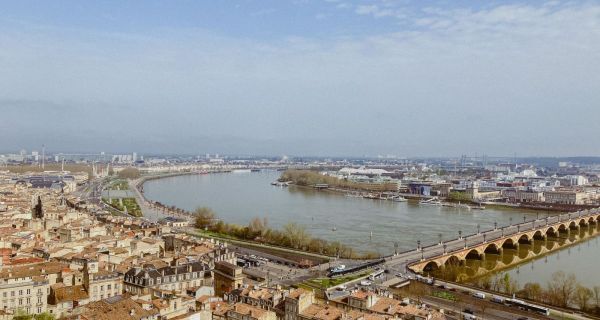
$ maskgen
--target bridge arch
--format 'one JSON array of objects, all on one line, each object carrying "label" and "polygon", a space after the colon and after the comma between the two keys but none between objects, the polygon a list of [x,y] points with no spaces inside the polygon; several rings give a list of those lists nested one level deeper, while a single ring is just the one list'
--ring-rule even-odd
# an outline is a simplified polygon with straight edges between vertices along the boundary
[{"label": "bridge arch", "polygon": [[556,236],[556,235],[558,231],[556,228],[551,226],[547,228],[545,234],[546,232],[546,236]]},{"label": "bridge arch", "polygon": [[559,233],[562,232],[567,232],[568,230],[568,226],[565,224],[563,223],[558,226],[557,230]]},{"label": "bridge arch", "polygon": [[433,261],[428,262],[423,268],[423,272],[429,272],[433,271],[438,270],[440,266],[439,266],[437,262],[433,260]]},{"label": "bridge arch", "polygon": [[471,249],[473,250],[468,251],[465,256],[465,259],[482,260],[483,256],[482,251],[480,254],[479,250],[475,249]]},{"label": "bridge arch", "polygon": [[588,223],[593,223],[595,222],[595,218],[597,217],[594,216],[592,216],[588,218]]},{"label": "bridge arch", "polygon": [[518,235],[517,242],[519,243],[528,244],[530,243],[532,239],[530,238],[528,234],[523,234],[519,236]]},{"label": "bridge arch", "polygon": [[506,238],[502,243],[500,247],[505,248],[512,249],[517,247],[517,242],[511,238]]},{"label": "bridge arch", "polygon": [[570,222],[568,227],[570,228],[568,229],[573,229],[578,227],[578,225],[574,220]]},{"label": "bridge arch", "polygon": [[542,230],[538,230],[534,232],[532,238],[533,239],[543,240],[546,236],[546,235]]},{"label": "bridge arch", "polygon": [[448,257],[444,263],[444,267],[453,266],[460,266],[461,264],[461,259],[455,255],[451,255],[453,256]]},{"label": "bridge arch", "polygon": [[484,252],[486,254],[500,254],[502,250],[502,247],[500,247],[494,243],[491,243],[485,247]]},{"label": "bridge arch", "polygon": [[588,225],[588,223],[587,219],[584,218],[580,220],[579,223],[580,226],[584,226]]}]

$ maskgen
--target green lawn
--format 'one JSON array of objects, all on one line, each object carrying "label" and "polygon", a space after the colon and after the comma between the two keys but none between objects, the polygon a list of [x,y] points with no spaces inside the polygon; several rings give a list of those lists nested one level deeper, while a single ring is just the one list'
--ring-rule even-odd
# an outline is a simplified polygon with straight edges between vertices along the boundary
[{"label": "green lawn", "polygon": [[113,182],[112,182],[110,186],[109,187],[110,190],[129,190],[129,186],[127,181],[125,180],[117,180]]},{"label": "green lawn", "polygon": [[432,296],[448,300],[452,301],[456,301],[456,297],[451,293],[443,291],[436,291],[434,292],[433,292]]},{"label": "green lawn", "polygon": [[348,282],[364,277],[370,274],[373,271],[370,269],[362,272],[341,277],[331,278],[319,278],[308,280],[307,283],[310,286],[318,287],[319,288],[324,289],[332,287]]},{"label": "green lawn", "polygon": [[124,208],[125,207],[126,207],[129,214],[139,217],[143,215],[140,208],[135,198],[123,198],[122,200]]},{"label": "green lawn", "polygon": [[125,198],[121,199],[121,201],[118,199],[111,199],[110,203],[109,204],[108,199],[104,198],[101,200],[114,208],[120,211],[124,211],[126,207],[128,213],[134,216],[140,217],[143,215],[141,209],[137,203],[136,199],[134,198]]}]

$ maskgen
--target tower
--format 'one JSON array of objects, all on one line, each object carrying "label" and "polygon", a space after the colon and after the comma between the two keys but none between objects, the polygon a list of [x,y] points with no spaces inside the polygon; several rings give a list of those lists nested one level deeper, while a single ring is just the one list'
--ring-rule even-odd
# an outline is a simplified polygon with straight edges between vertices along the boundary
[{"label": "tower", "polygon": [[41,197],[39,196],[38,195],[37,204],[33,207],[32,212],[32,218],[37,219],[35,218],[42,219],[43,217],[43,211]]}]

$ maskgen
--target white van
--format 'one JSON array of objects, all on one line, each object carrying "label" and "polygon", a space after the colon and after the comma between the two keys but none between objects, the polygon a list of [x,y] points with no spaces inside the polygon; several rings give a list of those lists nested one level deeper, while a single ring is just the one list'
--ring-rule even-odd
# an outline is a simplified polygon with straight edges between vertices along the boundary
[{"label": "white van", "polygon": [[483,299],[487,298],[486,297],[485,293],[479,292],[474,292],[472,296],[476,298]]}]

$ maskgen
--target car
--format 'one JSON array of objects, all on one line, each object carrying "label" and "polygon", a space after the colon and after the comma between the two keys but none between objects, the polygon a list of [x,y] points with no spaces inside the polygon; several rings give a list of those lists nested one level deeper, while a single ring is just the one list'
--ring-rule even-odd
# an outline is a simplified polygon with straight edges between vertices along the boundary
[{"label": "car", "polygon": [[362,280],[360,283],[361,286],[368,286],[372,285],[372,281],[366,280]]},{"label": "car", "polygon": [[480,299],[485,299],[486,297],[485,293],[481,292],[476,292],[471,295],[474,297]]},{"label": "car", "polygon": [[467,308],[466,307],[463,311],[463,313],[471,314],[475,313],[473,311]]}]

